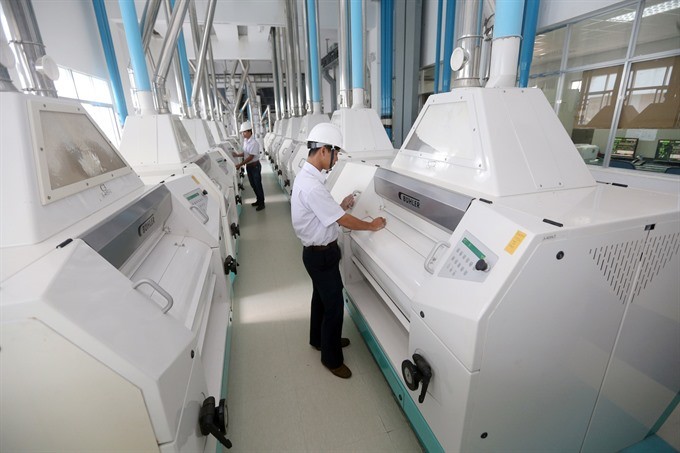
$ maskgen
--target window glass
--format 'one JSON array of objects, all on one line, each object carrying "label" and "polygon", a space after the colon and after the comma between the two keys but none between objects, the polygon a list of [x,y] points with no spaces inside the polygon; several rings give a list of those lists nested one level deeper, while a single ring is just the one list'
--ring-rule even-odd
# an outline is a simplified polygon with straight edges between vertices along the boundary
[{"label": "window glass", "polygon": [[[677,152],[680,148],[680,56],[633,63],[625,94],[624,109],[629,114],[621,116],[616,134],[617,138],[624,138],[634,143],[633,156],[636,169],[657,172],[664,172],[669,168],[680,167],[680,156]],[[625,159],[625,155],[617,153],[616,139],[612,158]]]},{"label": "window glass", "polygon": [[554,75],[553,76],[539,77],[533,78],[529,80],[528,87],[533,88],[538,88],[542,90],[548,101],[551,105],[554,105],[556,98],[556,92],[558,80],[558,76]]},{"label": "window glass", "polygon": [[603,15],[587,19],[574,24],[571,31],[568,54],[567,67],[572,68],[596,64],[609,61],[625,59],[633,26],[633,20],[628,20],[629,14],[635,14],[635,5],[621,8]]},{"label": "window glass", "polygon": [[564,41],[567,28],[563,27],[549,32],[540,34],[536,36],[532,60],[531,71],[532,74],[542,74],[555,72],[560,70]]},{"label": "window glass", "polygon": [[644,7],[634,55],[637,56],[659,52],[680,49],[680,32],[678,29],[678,23],[680,23],[680,1],[676,0],[648,0]]},{"label": "window glass", "polygon": [[96,78],[91,78],[94,90],[94,97],[90,100],[97,102],[108,104],[112,104],[111,94],[110,91],[109,84],[104,80]]},{"label": "window glass", "polygon": [[63,97],[77,99],[77,95],[74,82],[70,70],[60,67],[59,68],[59,78],[54,82],[56,87],[58,96]]},{"label": "window glass", "polygon": [[62,97],[80,100],[88,113],[106,135],[109,140],[117,146],[120,144],[120,128],[113,108],[110,87],[109,83],[105,80],[93,77],[67,68],[59,67],[60,76],[58,81],[55,84],[59,96]]},{"label": "window glass", "polygon": [[120,144],[120,136],[114,112],[110,107],[104,106],[99,106],[87,103],[82,103],[83,107],[102,130],[110,141],[118,147]]},{"label": "window glass", "polygon": [[72,70],[73,77],[78,95],[78,99],[91,101],[96,98],[95,91],[92,81],[91,77],[85,74],[80,73]]}]

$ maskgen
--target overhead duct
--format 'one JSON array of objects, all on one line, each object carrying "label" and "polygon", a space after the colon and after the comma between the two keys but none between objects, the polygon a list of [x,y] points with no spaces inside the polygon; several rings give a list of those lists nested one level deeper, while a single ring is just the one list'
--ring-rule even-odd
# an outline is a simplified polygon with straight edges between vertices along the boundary
[{"label": "overhead duct", "polygon": [[287,74],[286,81],[288,88],[288,97],[289,111],[292,116],[298,116],[299,114],[296,103],[297,101],[297,92],[294,57],[295,53],[294,48],[295,46],[293,17],[293,13],[295,6],[293,0],[286,0],[286,21],[287,25],[286,32],[287,41],[286,52],[286,60]]},{"label": "overhead duct", "polygon": [[[465,1],[459,1],[457,8],[459,16],[458,22],[461,26],[460,34],[457,40],[457,46],[454,50],[450,61],[451,67],[454,72],[453,88],[462,87],[481,87],[479,73],[481,50],[483,36],[481,30],[481,23],[483,7],[483,1],[479,0],[467,0]],[[445,60],[445,64],[450,63]]]},{"label": "overhead duct", "polygon": [[348,26],[347,15],[347,0],[339,0],[339,20],[340,22],[338,31],[339,33],[338,45],[339,71],[338,77],[339,77],[340,92],[338,102],[340,108],[348,108],[350,93],[349,87],[348,56],[348,47],[347,30]]},{"label": "overhead duct", "polygon": [[287,65],[285,64],[286,42],[286,34],[284,29],[279,29],[277,33],[278,37],[278,42],[277,49],[279,61],[280,83],[280,90],[279,90],[282,118],[289,118],[291,114],[289,107],[287,94],[290,89],[289,78],[287,71]]},{"label": "overhead duct", "polygon": [[[175,80],[177,95],[180,102],[182,115],[189,116],[187,100],[187,96],[184,90],[183,75],[180,62],[179,46],[172,45],[171,49],[174,49],[174,57],[172,60],[173,68],[175,76]],[[166,0],[164,1],[166,16],[169,24],[173,13],[173,0]],[[157,99],[157,104],[161,106],[161,101]],[[180,24],[180,34],[181,32],[181,23]],[[183,22],[183,17],[181,22]],[[178,38],[179,40],[179,33]]]},{"label": "overhead duct", "polygon": [[166,36],[161,49],[159,61],[154,77],[153,87],[157,110],[161,114],[169,112],[166,98],[165,87],[166,80],[172,60],[172,57],[176,50],[177,39],[189,4],[189,0],[178,0],[177,4],[173,11]]},{"label": "overhead duct", "polygon": [[[196,103],[198,99],[200,85],[206,81],[202,80],[204,76],[208,45],[210,38],[210,31],[212,27],[216,5],[216,0],[210,0],[209,4],[201,42],[200,52],[197,61],[194,87],[192,95],[192,103]],[[205,86],[204,89],[204,99],[208,99],[206,106],[206,110],[210,104],[209,97],[207,95],[209,87]]]},{"label": "overhead duct", "polygon": [[[201,117],[201,109],[200,105],[197,101],[199,95],[203,97],[203,108],[207,109],[209,104],[207,93],[204,89],[201,89],[205,78],[198,79],[196,75],[198,67],[198,60],[194,69],[194,85],[191,91],[191,97],[190,95],[191,104],[198,117]],[[195,2],[191,2],[189,9],[189,22],[191,25],[191,32],[194,44],[194,55],[200,55],[201,51],[201,29],[198,24],[198,17],[196,13],[196,6]],[[193,93],[197,93],[195,97]]]},{"label": "overhead duct", "polygon": [[272,68],[273,82],[274,94],[275,116],[276,120],[281,119],[281,108],[279,102],[279,74],[277,50],[277,43],[276,28],[272,27],[270,31],[270,35],[272,54]]},{"label": "overhead duct", "polygon": [[305,101],[304,97],[302,75],[303,75],[301,61],[300,43],[299,22],[299,17],[297,3],[295,0],[290,0],[291,5],[293,28],[293,45],[292,49],[294,53],[294,61],[296,76],[296,83],[297,107],[296,112],[298,116],[303,116],[305,113]]},{"label": "overhead duct", "polygon": [[54,82],[59,76],[58,68],[55,63],[45,52],[45,47],[43,43],[33,8],[31,0],[0,0],[1,14],[3,18],[2,23],[5,28],[4,33],[14,54],[17,69],[23,91],[33,94],[52,97],[58,97]]}]

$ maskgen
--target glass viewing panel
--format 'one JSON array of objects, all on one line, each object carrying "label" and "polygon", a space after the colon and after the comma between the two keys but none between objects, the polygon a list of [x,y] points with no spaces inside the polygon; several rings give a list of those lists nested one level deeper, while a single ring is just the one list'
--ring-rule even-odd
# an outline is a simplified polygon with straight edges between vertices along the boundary
[{"label": "glass viewing panel", "polygon": [[476,156],[476,148],[474,144],[470,115],[467,102],[464,101],[430,105],[406,145],[405,149],[427,154],[430,159],[445,161],[450,161],[459,159],[474,160]]},{"label": "glass viewing panel", "polygon": [[603,15],[581,21],[572,26],[569,45],[567,67],[572,68],[602,63],[609,61],[622,60],[626,57],[633,25],[633,21],[624,20],[620,19],[631,13],[635,14],[635,6],[628,6]]},{"label": "glass viewing panel", "polygon": [[115,149],[104,139],[99,131],[86,115],[73,113],[48,111],[40,111],[40,122],[42,126],[44,155],[46,160],[50,187],[53,190],[91,179],[126,167],[126,163],[121,158]]}]

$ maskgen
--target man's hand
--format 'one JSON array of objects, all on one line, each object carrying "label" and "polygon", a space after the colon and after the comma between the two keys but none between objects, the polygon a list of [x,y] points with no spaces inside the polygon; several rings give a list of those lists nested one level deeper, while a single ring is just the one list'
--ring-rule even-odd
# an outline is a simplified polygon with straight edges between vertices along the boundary
[{"label": "man's hand", "polygon": [[371,222],[370,223],[371,231],[377,231],[383,229],[386,225],[386,219],[383,217],[377,217]]},{"label": "man's hand", "polygon": [[354,197],[352,193],[344,198],[340,205],[342,209],[346,211],[354,206]]},{"label": "man's hand", "polygon": [[240,157],[239,153],[238,153],[234,151],[232,151],[232,157]]}]

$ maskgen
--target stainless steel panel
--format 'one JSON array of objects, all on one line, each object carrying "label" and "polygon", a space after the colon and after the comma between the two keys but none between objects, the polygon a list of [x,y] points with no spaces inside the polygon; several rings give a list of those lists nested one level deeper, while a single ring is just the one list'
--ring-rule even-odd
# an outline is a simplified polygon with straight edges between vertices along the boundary
[{"label": "stainless steel panel", "polygon": [[170,191],[162,184],[145,196],[114,214],[100,224],[83,234],[80,238],[116,268],[120,268],[125,262],[140,246],[154,232],[161,228],[169,217],[172,211],[172,200]]},{"label": "stainless steel panel", "polygon": [[376,172],[374,183],[376,193],[383,197],[433,223],[442,227],[451,232],[456,228],[473,199],[472,197],[438,187],[394,172],[389,170],[380,168]]}]

